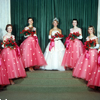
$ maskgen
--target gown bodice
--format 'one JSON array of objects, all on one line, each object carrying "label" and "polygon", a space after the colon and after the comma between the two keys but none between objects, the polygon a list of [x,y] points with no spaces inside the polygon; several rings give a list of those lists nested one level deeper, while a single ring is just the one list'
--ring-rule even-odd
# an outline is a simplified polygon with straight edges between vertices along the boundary
[{"label": "gown bodice", "polygon": [[3,37],[6,37],[6,40],[12,37],[13,41],[15,39],[14,35],[8,36],[10,35],[6,35]]},{"label": "gown bodice", "polygon": [[70,31],[70,33],[74,33],[75,31],[75,33],[80,31],[80,28],[75,29],[71,28]]},{"label": "gown bodice", "polygon": [[[36,28],[34,26],[32,30],[35,31],[36,31]],[[24,28],[28,30],[30,28],[28,26]]]},{"label": "gown bodice", "polygon": [[59,31],[52,31],[51,35],[53,36],[58,32],[59,34]]},{"label": "gown bodice", "polygon": [[92,37],[91,39],[88,37],[87,36],[86,41],[97,39],[97,36]]}]

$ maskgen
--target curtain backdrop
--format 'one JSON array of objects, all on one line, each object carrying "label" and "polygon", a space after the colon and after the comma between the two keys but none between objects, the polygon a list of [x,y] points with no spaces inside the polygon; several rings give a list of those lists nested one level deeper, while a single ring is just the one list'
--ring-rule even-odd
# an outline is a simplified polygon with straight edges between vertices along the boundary
[{"label": "curtain backdrop", "polygon": [[[88,36],[87,29],[89,25],[92,25],[97,29],[97,18],[98,4],[98,0],[11,0],[11,22],[13,26],[13,33],[16,37],[16,40],[19,45],[23,40],[22,38],[23,36],[20,32],[26,25],[27,27],[27,18],[29,17],[33,17],[34,19],[34,25],[37,29],[37,33],[40,45],[42,50],[44,51],[49,41],[48,39],[49,31],[53,26],[52,25],[52,21],[54,17],[56,17],[60,20],[59,23],[58,27],[61,29],[62,29],[62,33],[65,37],[63,38],[63,42],[64,42],[66,37],[68,36],[69,32],[69,30],[72,26],[72,19],[74,18],[78,19],[78,26],[82,29],[83,37],[84,37],[83,40],[84,42],[86,39],[87,34]],[[97,31],[96,29],[96,33]]]}]

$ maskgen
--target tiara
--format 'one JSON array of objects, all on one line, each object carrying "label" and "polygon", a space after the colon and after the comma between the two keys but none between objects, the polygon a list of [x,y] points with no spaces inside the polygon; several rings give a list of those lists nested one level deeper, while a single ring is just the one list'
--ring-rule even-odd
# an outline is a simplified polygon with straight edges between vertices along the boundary
[{"label": "tiara", "polygon": [[53,21],[57,21],[59,24],[59,22],[58,18],[54,18]]}]

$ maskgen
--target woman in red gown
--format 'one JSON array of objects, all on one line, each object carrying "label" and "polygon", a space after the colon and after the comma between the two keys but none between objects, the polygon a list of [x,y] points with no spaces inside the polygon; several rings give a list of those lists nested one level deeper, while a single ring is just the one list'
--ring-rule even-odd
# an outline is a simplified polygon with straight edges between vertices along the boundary
[{"label": "woman in red gown", "polygon": [[15,36],[11,34],[12,30],[12,25],[10,24],[9,23],[6,27],[7,34],[3,37],[3,46],[4,48],[1,52],[2,58],[4,62],[7,69],[8,76],[10,83],[10,84],[14,84],[13,79],[21,77],[25,77],[26,75],[24,67],[22,61],[20,57],[20,50],[15,41]]},{"label": "woman in red gown", "polygon": [[[94,27],[93,26],[89,26],[88,29],[88,31],[89,35],[86,39],[87,42],[94,41],[96,42],[94,44],[92,48],[90,44],[88,45],[90,45],[89,50],[86,50],[80,57],[76,64],[73,72],[73,76],[76,77],[84,79],[87,81],[89,81],[92,74],[93,74],[94,68],[97,68],[97,62],[98,54],[97,50],[99,47],[98,40],[97,36],[94,35],[95,31],[94,32]],[[96,43],[96,47],[95,45]]]},{"label": "woman in red gown", "polygon": [[25,27],[24,30],[25,31],[30,31],[28,32],[32,31],[32,34],[28,35],[24,34],[26,35],[23,37],[27,38],[22,42],[20,46],[21,52],[21,57],[23,61],[24,66],[25,68],[29,68],[29,71],[34,71],[33,67],[36,66],[38,67],[43,66],[48,64],[46,62],[44,56],[42,52],[38,42],[38,38],[36,34],[36,29],[37,28],[33,27],[33,22],[34,22],[32,18],[31,17],[29,18],[28,19],[29,26]]},{"label": "woman in red gown", "polygon": [[[62,66],[64,66],[68,67],[72,69],[74,68],[77,61],[81,55],[84,51],[83,44],[79,39],[82,39],[82,33],[80,28],[78,26],[77,28],[77,23],[78,23],[77,19],[73,19],[72,26],[73,24],[73,28],[70,29],[70,34],[69,35],[66,39],[66,51],[65,51],[62,63]],[[79,35],[79,37],[78,37],[73,40],[69,37],[71,35],[75,34],[78,33]]]}]

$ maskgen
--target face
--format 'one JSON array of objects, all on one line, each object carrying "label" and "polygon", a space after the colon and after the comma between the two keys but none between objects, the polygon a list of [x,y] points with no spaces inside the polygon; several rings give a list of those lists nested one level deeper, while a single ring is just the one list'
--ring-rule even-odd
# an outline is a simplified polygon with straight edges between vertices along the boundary
[{"label": "face", "polygon": [[29,25],[32,25],[33,24],[33,20],[31,19],[28,20]]},{"label": "face", "polygon": [[57,27],[58,23],[57,21],[53,21],[54,28],[55,27]]},{"label": "face", "polygon": [[7,27],[7,32],[10,33],[12,32],[12,27],[10,26]]},{"label": "face", "polygon": [[75,20],[73,20],[72,24],[73,26],[77,26],[77,21]]},{"label": "face", "polygon": [[93,28],[91,26],[89,29],[88,27],[88,32],[89,34],[93,34]]}]

